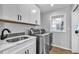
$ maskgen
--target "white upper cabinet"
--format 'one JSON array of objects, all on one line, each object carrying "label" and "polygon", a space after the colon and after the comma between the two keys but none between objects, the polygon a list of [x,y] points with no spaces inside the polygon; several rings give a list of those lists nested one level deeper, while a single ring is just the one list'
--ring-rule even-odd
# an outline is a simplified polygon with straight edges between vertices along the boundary
[{"label": "white upper cabinet", "polygon": [[21,17],[21,21],[24,22],[35,24],[41,25],[40,24],[40,11],[38,7],[36,5],[32,4],[22,4],[17,6],[19,6],[19,12]]},{"label": "white upper cabinet", "polygon": [[0,18],[2,18],[2,5],[0,3]]},{"label": "white upper cabinet", "polygon": [[40,25],[40,10],[36,5],[32,4],[3,4],[1,5],[0,6],[0,13],[1,11],[0,18],[2,19],[9,20],[22,22],[27,23]]},{"label": "white upper cabinet", "polygon": [[5,5],[2,5],[2,9],[3,7],[2,12],[3,10],[2,16],[3,14],[2,18],[6,20],[8,20],[17,21],[18,19],[18,8],[16,4],[9,4],[11,5],[7,4],[3,4]]},{"label": "white upper cabinet", "polygon": [[33,22],[35,24],[41,25],[40,24],[40,10],[37,6],[32,4],[31,6],[30,4],[30,8],[29,12],[30,10],[31,22]]},{"label": "white upper cabinet", "polygon": [[25,4],[21,4],[17,6],[19,6],[19,14],[21,19],[20,19],[22,22],[31,23],[29,22],[30,18],[29,6],[27,3],[27,5]]}]

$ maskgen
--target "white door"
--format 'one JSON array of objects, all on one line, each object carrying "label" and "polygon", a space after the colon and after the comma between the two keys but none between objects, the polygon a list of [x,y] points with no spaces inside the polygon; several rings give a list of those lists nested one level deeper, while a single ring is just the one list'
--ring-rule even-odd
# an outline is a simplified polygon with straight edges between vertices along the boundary
[{"label": "white door", "polygon": [[76,35],[75,30],[78,26],[79,28],[79,9],[78,9],[74,12],[72,12],[72,33],[71,31],[72,37],[72,52],[74,52],[79,53],[79,33],[77,34]]},{"label": "white door", "polygon": [[2,18],[7,20],[18,21],[18,13],[17,15],[18,11],[18,6],[15,4],[4,4],[3,7],[3,17]]}]

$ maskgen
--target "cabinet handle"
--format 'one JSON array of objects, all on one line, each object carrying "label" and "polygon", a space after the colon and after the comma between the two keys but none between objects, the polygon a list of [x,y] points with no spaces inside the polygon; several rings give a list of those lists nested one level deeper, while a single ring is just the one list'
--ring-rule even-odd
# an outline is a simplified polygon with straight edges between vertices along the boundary
[{"label": "cabinet handle", "polygon": [[17,15],[18,17],[18,21],[19,19],[19,14]]},{"label": "cabinet handle", "polygon": [[27,48],[27,53],[25,50],[25,54],[29,54],[29,50]]},{"label": "cabinet handle", "polygon": [[29,50],[27,48],[27,52],[29,55]]},{"label": "cabinet handle", "polygon": [[25,53],[26,54],[27,54],[26,50]]},{"label": "cabinet handle", "polygon": [[20,14],[20,20],[22,20],[22,16]]},{"label": "cabinet handle", "polygon": [[36,19],[35,22],[36,25],[38,23]]}]

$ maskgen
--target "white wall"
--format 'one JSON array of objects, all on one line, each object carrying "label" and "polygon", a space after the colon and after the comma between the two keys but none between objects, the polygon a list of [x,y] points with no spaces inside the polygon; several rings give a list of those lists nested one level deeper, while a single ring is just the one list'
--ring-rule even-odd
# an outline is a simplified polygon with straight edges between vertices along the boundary
[{"label": "white wall", "polygon": [[46,31],[50,32],[50,15],[55,15],[63,13],[66,13],[66,32],[54,33],[53,34],[53,45],[59,46],[64,48],[71,49],[71,34],[70,36],[71,28],[70,30],[71,26],[71,11],[72,7],[70,6],[71,7],[66,7],[61,9],[57,9],[57,10],[46,13],[40,15],[42,15],[41,18],[42,16],[41,22],[41,26],[46,29]]}]

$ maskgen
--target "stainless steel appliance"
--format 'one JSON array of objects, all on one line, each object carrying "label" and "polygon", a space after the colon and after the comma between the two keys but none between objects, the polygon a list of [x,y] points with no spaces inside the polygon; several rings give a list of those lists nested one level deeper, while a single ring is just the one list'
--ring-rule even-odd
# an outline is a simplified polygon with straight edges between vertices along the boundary
[{"label": "stainless steel appliance", "polygon": [[[39,54],[48,54],[49,52],[49,51],[52,41],[50,43],[50,35],[49,34],[51,33],[48,33],[44,30],[46,29],[35,29],[31,28],[29,32],[29,35],[34,36],[36,36],[37,37],[36,42],[36,53]],[[52,38],[51,37],[51,39],[52,39]]]},{"label": "stainless steel appliance", "polygon": [[52,48],[52,35],[53,37],[52,33],[45,33],[47,34],[43,35],[44,45],[44,54],[49,54],[49,52]]},{"label": "stainless steel appliance", "polygon": [[30,28],[29,34],[31,35],[38,34],[42,34],[46,33],[45,29],[36,29]]},{"label": "stainless steel appliance", "polygon": [[46,31],[44,29],[38,30],[40,29],[35,29],[31,28],[29,32],[29,35],[38,37],[36,39],[36,53],[38,54],[42,54],[43,52],[43,40],[41,34],[44,34]]}]

